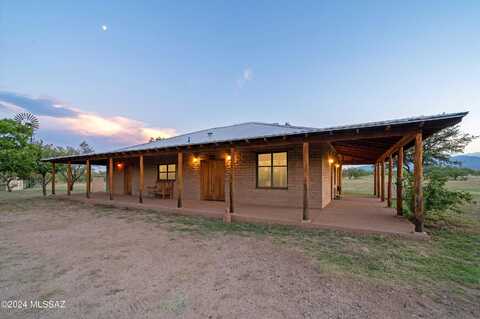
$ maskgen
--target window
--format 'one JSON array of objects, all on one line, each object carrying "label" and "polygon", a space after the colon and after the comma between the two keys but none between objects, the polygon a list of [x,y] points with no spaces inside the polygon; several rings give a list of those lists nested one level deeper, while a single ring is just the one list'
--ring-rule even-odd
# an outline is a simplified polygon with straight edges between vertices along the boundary
[{"label": "window", "polygon": [[159,180],[175,180],[176,178],[176,164],[162,164],[158,166],[158,176]]},{"label": "window", "polygon": [[287,188],[287,152],[277,152],[275,153],[265,153],[257,154],[257,187],[262,188]]}]

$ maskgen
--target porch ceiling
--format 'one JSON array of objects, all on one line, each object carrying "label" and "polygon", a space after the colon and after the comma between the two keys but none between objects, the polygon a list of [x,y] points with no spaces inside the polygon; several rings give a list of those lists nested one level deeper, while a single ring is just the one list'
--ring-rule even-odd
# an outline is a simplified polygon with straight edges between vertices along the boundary
[{"label": "porch ceiling", "polygon": [[341,141],[332,142],[331,144],[335,149],[343,158],[343,164],[347,165],[366,164],[370,164],[375,163],[376,160],[392,146],[402,138],[401,136],[397,136],[391,137],[369,139],[365,139]]}]

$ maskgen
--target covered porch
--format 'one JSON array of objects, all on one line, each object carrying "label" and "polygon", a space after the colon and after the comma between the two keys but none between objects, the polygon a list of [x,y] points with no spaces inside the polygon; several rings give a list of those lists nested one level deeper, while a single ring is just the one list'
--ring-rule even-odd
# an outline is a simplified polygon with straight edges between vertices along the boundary
[{"label": "covered porch", "polygon": [[[55,163],[67,164],[67,185],[72,183],[72,164],[86,166],[86,196],[72,195],[68,186],[68,196],[93,203],[102,203],[115,206],[144,208],[177,213],[223,218],[226,222],[237,221],[290,224],[319,228],[324,227],[374,233],[398,234],[423,233],[423,140],[444,128],[457,124],[468,113],[456,113],[320,129],[264,124],[260,125],[262,130],[257,132],[258,124],[250,123],[201,131],[105,153],[84,154],[46,159],[52,162],[52,194],[55,194]],[[342,195],[342,167],[348,165],[374,165],[374,184],[371,190],[372,196],[357,197]],[[148,197],[148,188],[157,174],[170,174],[151,169],[154,162],[163,166],[173,166],[174,183],[168,199],[153,199]],[[413,225],[403,217],[403,182],[404,153],[412,147],[413,185]],[[100,194],[91,192],[91,165],[104,165],[107,169],[107,193]],[[393,186],[394,166],[396,166],[396,211],[393,207]],[[114,186],[119,177],[123,179],[123,187]],[[131,167],[135,167],[135,183],[131,177]],[[272,125],[280,131],[271,132]],[[275,155],[282,157],[275,163]],[[217,202],[204,199],[222,200]]]},{"label": "covered porch", "polygon": [[[232,221],[239,222],[248,222],[268,224],[295,225],[302,227],[339,230],[364,234],[373,234],[396,235],[405,237],[418,236],[413,234],[415,226],[403,217],[397,217],[394,209],[385,207],[385,204],[373,197],[356,195],[346,195],[340,200],[333,201],[326,207],[322,209],[311,209],[311,222],[307,223],[302,222],[303,208],[254,205],[237,205],[235,213],[231,214]],[[159,199],[144,197],[143,203],[139,203],[137,196],[125,195],[117,195],[114,200],[109,200],[109,193],[91,193],[90,198],[87,198],[81,194],[73,194],[69,196],[62,195],[62,197],[85,203],[97,205],[107,205],[119,208],[146,209],[164,213],[222,219],[227,208],[225,202],[198,200],[184,200],[182,208],[178,208],[176,199]]]}]

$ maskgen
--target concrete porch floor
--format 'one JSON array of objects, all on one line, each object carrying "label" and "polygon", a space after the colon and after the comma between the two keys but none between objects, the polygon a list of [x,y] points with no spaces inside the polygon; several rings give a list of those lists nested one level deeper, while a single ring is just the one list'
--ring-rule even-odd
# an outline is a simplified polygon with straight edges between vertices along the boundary
[{"label": "concrete porch floor", "polygon": [[[252,205],[236,205],[235,212],[232,216],[232,222],[245,222],[296,225],[307,228],[318,228],[333,229],[359,233],[371,233],[397,235],[417,238],[422,236],[414,233],[414,226],[405,218],[396,216],[394,209],[386,207],[386,202],[382,202],[376,198],[372,197],[345,195],[342,199],[333,201],[326,207],[322,209],[310,209],[311,223],[302,223],[302,208]],[[115,195],[114,200],[110,201],[107,193],[91,193],[91,198],[87,199],[84,194],[77,193],[70,196],[64,195],[57,195],[58,197],[70,199],[92,204],[102,204],[122,208],[152,209],[160,212],[177,213],[182,215],[201,216],[212,218],[222,218],[226,208],[226,202],[191,200],[184,200],[182,209],[176,208],[176,199],[157,199],[148,197],[144,198],[144,202],[140,204],[137,196],[121,195]]]}]

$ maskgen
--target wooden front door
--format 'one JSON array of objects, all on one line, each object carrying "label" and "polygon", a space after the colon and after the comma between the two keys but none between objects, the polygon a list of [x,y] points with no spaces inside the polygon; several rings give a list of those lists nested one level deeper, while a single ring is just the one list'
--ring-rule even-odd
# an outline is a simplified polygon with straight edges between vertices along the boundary
[{"label": "wooden front door", "polygon": [[132,187],[131,168],[129,165],[125,165],[124,168],[124,194],[128,195],[132,195]]},{"label": "wooden front door", "polygon": [[224,187],[225,171],[225,165],[224,160],[202,160],[200,165],[201,185],[201,198],[204,200],[209,200],[224,201],[225,199]]}]

